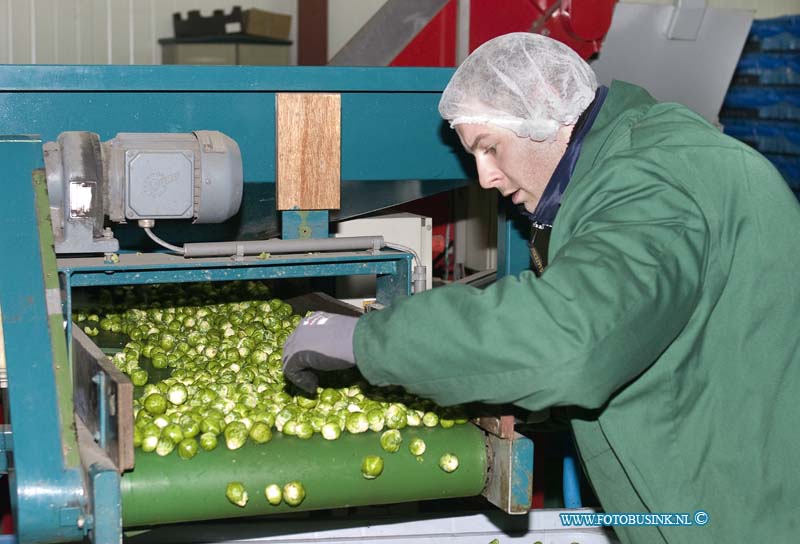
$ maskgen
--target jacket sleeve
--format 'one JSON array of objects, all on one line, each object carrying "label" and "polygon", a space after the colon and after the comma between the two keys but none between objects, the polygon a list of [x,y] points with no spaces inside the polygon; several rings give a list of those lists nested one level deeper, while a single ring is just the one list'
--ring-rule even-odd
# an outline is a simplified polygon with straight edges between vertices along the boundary
[{"label": "jacket sleeve", "polygon": [[445,286],[398,301],[389,309],[368,314],[358,322],[353,342],[357,363],[366,380],[377,385],[398,385],[443,405],[471,402],[512,403],[532,411],[562,405],[600,408],[613,393],[648,369],[687,323],[698,300],[708,247],[708,227],[692,196],[668,180],[670,175],[632,157],[607,163],[588,186],[578,187],[561,206],[570,232],[540,279],[527,271],[516,277],[507,277],[482,290],[462,285]]}]

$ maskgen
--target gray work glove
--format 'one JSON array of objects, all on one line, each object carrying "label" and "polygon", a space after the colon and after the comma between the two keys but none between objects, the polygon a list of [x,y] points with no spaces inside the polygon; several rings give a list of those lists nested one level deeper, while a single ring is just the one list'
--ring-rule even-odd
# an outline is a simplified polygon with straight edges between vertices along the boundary
[{"label": "gray work glove", "polygon": [[286,379],[300,388],[311,393],[315,392],[319,382],[315,371],[331,371],[348,369],[355,366],[355,359],[353,347],[353,336],[358,318],[323,312],[317,312],[302,319],[297,327],[284,344],[283,351],[283,371]]}]

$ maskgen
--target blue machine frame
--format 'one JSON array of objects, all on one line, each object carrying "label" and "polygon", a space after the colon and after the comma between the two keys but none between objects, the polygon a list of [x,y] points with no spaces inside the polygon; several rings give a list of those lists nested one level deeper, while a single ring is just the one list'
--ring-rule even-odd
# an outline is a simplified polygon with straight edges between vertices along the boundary
[{"label": "blue machine frame", "polygon": [[[92,66],[0,66],[0,125],[8,136],[0,136],[0,170],[6,190],[0,205],[0,249],[5,265],[0,273],[0,311],[9,386],[7,411],[14,426],[3,427],[3,451],[11,460],[9,473],[19,541],[24,542],[80,541],[91,528],[94,542],[120,541],[118,476],[112,467],[82,466],[71,424],[71,391],[62,384],[71,379],[62,319],[71,311],[71,289],[77,286],[211,280],[378,274],[379,296],[386,300],[409,293],[410,255],[400,253],[299,256],[254,260],[210,259],[201,263],[143,262],[131,254],[115,264],[77,259],[61,259],[56,275],[52,250],[40,237],[31,172],[43,166],[41,142],[55,140],[61,131],[86,130],[98,133],[101,140],[111,139],[119,132],[188,132],[194,130],[220,130],[238,142],[242,153],[246,188],[275,183],[275,92],[336,92],[342,95],[342,178],[381,191],[382,182],[447,183],[468,179],[469,171],[437,113],[438,98],[452,73],[451,69]],[[501,216],[497,275],[516,273],[528,266],[525,239]],[[245,201],[254,215],[274,213],[274,206]],[[85,496],[84,475],[89,473],[91,497]],[[97,515],[89,517],[89,503]],[[286,225],[297,218],[285,216]]]}]

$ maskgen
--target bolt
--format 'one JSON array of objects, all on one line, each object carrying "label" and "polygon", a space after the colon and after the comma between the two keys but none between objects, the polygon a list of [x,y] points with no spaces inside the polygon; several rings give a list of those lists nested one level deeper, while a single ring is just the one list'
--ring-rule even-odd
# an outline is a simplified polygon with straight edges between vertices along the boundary
[{"label": "bolt", "polygon": [[84,516],[83,515],[79,515],[77,519],[77,527],[82,530],[85,525],[86,521]]},{"label": "bolt", "polygon": [[113,237],[113,232],[110,227],[105,227],[102,234],[104,239],[112,239]]}]

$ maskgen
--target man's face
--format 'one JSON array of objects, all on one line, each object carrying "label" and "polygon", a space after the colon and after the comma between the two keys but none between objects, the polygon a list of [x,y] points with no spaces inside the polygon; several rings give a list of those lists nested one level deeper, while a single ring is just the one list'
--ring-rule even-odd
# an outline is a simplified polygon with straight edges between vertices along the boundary
[{"label": "man's face", "polygon": [[514,204],[522,204],[529,213],[534,211],[554,171],[565,151],[573,126],[562,127],[554,140],[542,142],[520,137],[510,130],[486,124],[459,124],[455,128],[465,149],[475,157],[480,185],[485,189],[495,188],[504,196],[510,196]]}]

